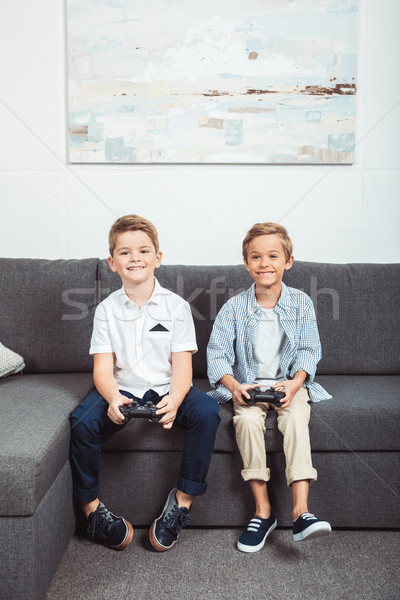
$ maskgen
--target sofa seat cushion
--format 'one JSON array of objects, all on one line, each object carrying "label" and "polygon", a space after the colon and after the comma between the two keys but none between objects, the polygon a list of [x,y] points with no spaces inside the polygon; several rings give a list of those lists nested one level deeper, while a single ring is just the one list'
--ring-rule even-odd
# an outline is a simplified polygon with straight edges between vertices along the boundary
[{"label": "sofa seat cushion", "polygon": [[0,516],[28,516],[33,514],[69,458],[70,431],[69,416],[72,411],[93,388],[92,374],[72,373],[70,374],[48,374],[16,375],[0,381],[0,420],[1,424],[0,451],[0,479],[1,483]]},{"label": "sofa seat cushion", "polygon": [[332,394],[333,399],[312,405],[312,414],[310,428],[312,447],[315,451],[400,451],[399,418],[400,394],[400,375],[384,376],[327,376],[320,375],[317,380]]},{"label": "sofa seat cushion", "polygon": [[[332,394],[333,399],[312,404],[310,427],[311,446],[314,452],[357,451],[400,451],[399,425],[398,420],[400,397],[400,376],[325,376],[318,377],[318,381]],[[126,427],[106,442],[104,449],[108,451],[178,451],[182,448],[183,438],[183,431],[177,427],[165,431],[160,425],[151,423],[143,419],[132,419]],[[233,412],[232,403],[221,405],[221,419],[214,450],[218,452],[238,452],[232,420]],[[282,452],[282,436],[277,427],[276,413],[271,409],[266,420],[266,447],[269,452]],[[207,380],[194,380],[195,386],[206,391],[210,389]]]}]

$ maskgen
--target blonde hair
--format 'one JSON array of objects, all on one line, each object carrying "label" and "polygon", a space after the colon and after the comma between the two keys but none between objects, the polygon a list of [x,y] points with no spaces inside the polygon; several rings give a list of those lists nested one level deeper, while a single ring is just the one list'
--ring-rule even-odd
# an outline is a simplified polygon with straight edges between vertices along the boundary
[{"label": "blonde hair", "polygon": [[143,231],[149,236],[155,248],[157,254],[159,250],[158,232],[154,225],[146,219],[134,214],[130,214],[119,218],[115,221],[110,230],[108,238],[110,256],[112,257],[115,249],[117,236],[119,234],[128,231]]},{"label": "blonde hair", "polygon": [[280,239],[284,250],[286,261],[289,260],[293,253],[293,245],[291,240],[285,227],[276,223],[270,222],[264,223],[257,223],[253,225],[244,238],[242,245],[243,258],[247,261],[248,248],[251,241],[255,238],[262,235],[269,235],[276,234]]}]

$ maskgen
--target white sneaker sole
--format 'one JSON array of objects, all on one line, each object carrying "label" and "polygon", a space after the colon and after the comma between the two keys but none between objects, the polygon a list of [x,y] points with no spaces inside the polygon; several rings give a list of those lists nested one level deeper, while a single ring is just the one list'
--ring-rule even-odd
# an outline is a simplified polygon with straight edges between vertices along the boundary
[{"label": "white sneaker sole", "polygon": [[320,537],[324,537],[330,534],[332,530],[330,525],[326,522],[318,522],[311,525],[301,532],[293,535],[294,541],[304,541]]},{"label": "white sneaker sole", "polygon": [[240,551],[248,553],[254,553],[262,549],[269,534],[276,528],[277,524],[277,520],[274,521],[276,522],[274,522],[266,533],[262,541],[256,546],[251,546],[245,545],[241,543],[238,540],[237,544],[237,547]]}]

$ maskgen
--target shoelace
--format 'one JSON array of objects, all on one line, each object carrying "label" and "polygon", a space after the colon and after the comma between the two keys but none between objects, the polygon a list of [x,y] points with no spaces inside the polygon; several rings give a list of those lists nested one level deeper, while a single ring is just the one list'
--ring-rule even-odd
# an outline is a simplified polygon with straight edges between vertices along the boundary
[{"label": "shoelace", "polygon": [[314,514],[310,513],[303,513],[301,516],[302,519],[307,520],[315,520],[316,518]]},{"label": "shoelace", "polygon": [[168,524],[169,528],[174,529],[178,534],[182,528],[189,524],[190,518],[189,520],[188,510],[184,508],[179,508],[176,504],[170,512],[165,518],[165,523]]},{"label": "shoelace", "polygon": [[99,505],[96,510],[93,514],[90,525],[88,526],[87,530],[91,535],[92,543],[94,543],[94,538],[96,531],[99,536],[104,536],[104,531],[108,524],[113,522],[113,518],[109,510],[103,505]]},{"label": "shoelace", "polygon": [[247,531],[250,531],[257,532],[260,527],[262,523],[262,521],[258,518],[253,518],[249,523],[247,529]]}]

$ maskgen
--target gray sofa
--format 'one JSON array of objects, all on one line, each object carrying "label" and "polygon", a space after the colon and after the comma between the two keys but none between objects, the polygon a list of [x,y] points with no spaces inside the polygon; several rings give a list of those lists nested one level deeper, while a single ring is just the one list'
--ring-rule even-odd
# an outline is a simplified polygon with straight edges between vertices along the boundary
[{"label": "gray sofa", "polygon": [[[0,559],[3,595],[9,600],[42,599],[75,529],[69,461],[69,416],[74,407],[92,390],[92,360],[88,353],[94,310],[100,300],[121,285],[117,276],[99,259],[72,260],[0,259],[0,342],[25,357],[25,372],[0,380],[0,537]],[[400,524],[399,480],[400,348],[400,264],[361,264],[341,265],[298,262],[285,275],[285,283],[308,292],[315,304],[323,350],[316,378],[332,395],[334,399],[313,405],[310,430],[314,464],[320,476],[311,488],[310,509],[330,521],[334,527],[361,528],[398,528]],[[182,433],[178,428],[167,431],[144,420],[133,421],[105,444],[103,453],[101,499],[117,513],[123,514],[136,526],[148,526],[159,513],[169,490],[174,486],[179,466]],[[214,317],[226,299],[252,283],[244,266],[162,266],[156,273],[161,283],[190,301],[195,321],[199,351],[194,357],[194,385],[209,391],[206,375],[205,350]],[[191,513],[192,526],[245,526],[253,508],[248,486],[240,479],[241,462],[234,439],[231,405],[221,406],[222,417],[209,474],[207,494],[196,500]],[[275,414],[267,418],[266,442],[272,474],[269,491],[280,526],[291,526],[291,494],[285,483],[281,433],[277,431]]]}]

